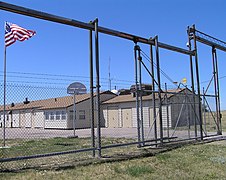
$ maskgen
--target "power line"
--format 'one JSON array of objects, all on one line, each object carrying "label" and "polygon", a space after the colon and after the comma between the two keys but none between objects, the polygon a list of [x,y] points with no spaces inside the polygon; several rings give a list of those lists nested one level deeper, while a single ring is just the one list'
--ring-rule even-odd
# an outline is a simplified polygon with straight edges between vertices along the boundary
[{"label": "power line", "polygon": [[[26,78],[43,79],[48,80],[59,80],[66,81],[64,80],[70,81],[74,81],[74,79],[64,79],[67,78],[83,78],[87,79],[91,78],[87,76],[82,76],[68,75],[58,74],[60,75],[54,74],[38,73],[22,72],[7,72],[7,74],[14,74],[31,75],[35,75],[33,76],[18,76],[8,75],[8,77],[11,77]],[[130,83],[134,81],[120,79],[112,78],[111,79],[111,80],[115,81],[124,82],[130,82]],[[46,78],[40,77],[33,77],[35,76],[41,76],[58,77],[66,77],[64,78],[52,78],[44,77]],[[100,78],[100,79],[108,81],[109,79],[110,78]],[[86,80],[86,82],[89,82],[89,80]],[[84,79],[83,83],[85,81]],[[0,72],[2,72],[1,70]]]},{"label": "power line", "polygon": [[[156,64],[146,53],[141,50],[141,53],[145,58],[147,60],[151,63],[153,62],[155,68],[157,69],[157,65]],[[174,82],[176,81],[174,81],[160,68],[161,75],[162,73],[164,77],[165,75],[166,79],[167,79],[173,84],[175,85],[176,87],[177,85],[176,86]]]},{"label": "power line", "polygon": [[[161,69],[160,68],[160,72],[171,82],[175,85],[173,80]],[[152,61],[148,55],[144,52],[141,50],[141,54],[145,57],[146,61],[147,59],[150,63]],[[210,82],[210,80],[207,80],[200,82],[200,84],[206,83]],[[219,79],[223,79],[226,78],[226,75],[224,76],[219,77]],[[155,68],[157,69],[157,66],[155,62],[153,62]]]}]

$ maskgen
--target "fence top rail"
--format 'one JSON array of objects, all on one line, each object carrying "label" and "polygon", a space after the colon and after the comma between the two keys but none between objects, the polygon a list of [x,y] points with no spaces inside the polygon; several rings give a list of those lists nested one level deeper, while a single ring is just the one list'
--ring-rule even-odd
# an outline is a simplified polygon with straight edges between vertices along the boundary
[{"label": "fence top rail", "polygon": [[[93,23],[87,23],[79,21],[73,19],[69,19],[64,17],[58,16],[51,14],[31,9],[7,3],[0,1],[0,9],[3,10],[32,17],[45,20],[54,22],[68,25],[73,26],[84,29],[94,31],[95,28]],[[133,41],[136,43],[138,42],[151,45],[155,45],[154,40],[151,38],[149,39],[130,34],[102,27],[99,26],[98,29],[99,32],[110,35],[115,36],[129,40]],[[181,48],[163,43],[159,42],[158,44],[160,48],[163,48],[169,50],[178,52],[183,54],[190,55],[194,56],[194,52]]]}]

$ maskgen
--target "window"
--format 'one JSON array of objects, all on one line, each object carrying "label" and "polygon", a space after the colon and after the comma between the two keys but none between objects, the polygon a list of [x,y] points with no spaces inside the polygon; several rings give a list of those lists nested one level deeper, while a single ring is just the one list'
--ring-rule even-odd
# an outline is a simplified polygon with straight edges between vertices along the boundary
[{"label": "window", "polygon": [[[72,120],[73,120],[73,116],[74,112],[73,110],[70,110],[69,115],[69,119]],[[76,118],[76,110],[75,112],[75,120]]]},{"label": "window", "polygon": [[66,113],[67,112],[63,111],[61,113],[61,119],[64,120],[66,119]]},{"label": "window", "polygon": [[49,112],[45,112],[45,119],[48,120],[49,120],[49,114],[50,116]]},{"label": "window", "polygon": [[61,113],[59,112],[61,111],[56,111],[56,120],[60,120]]},{"label": "window", "polygon": [[79,110],[79,119],[83,120],[84,118],[85,120],[85,110]]},{"label": "window", "polygon": [[50,112],[50,120],[54,120],[54,112]]}]

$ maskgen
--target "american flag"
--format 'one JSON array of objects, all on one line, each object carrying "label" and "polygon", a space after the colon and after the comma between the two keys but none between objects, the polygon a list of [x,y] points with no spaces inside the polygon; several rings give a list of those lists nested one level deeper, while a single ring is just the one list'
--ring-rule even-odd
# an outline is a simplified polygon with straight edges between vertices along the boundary
[{"label": "american flag", "polygon": [[16,40],[22,41],[27,40],[32,37],[32,36],[36,34],[36,32],[34,31],[25,29],[15,24],[7,22],[5,22],[5,46],[7,47],[14,43],[15,41],[16,43]]}]

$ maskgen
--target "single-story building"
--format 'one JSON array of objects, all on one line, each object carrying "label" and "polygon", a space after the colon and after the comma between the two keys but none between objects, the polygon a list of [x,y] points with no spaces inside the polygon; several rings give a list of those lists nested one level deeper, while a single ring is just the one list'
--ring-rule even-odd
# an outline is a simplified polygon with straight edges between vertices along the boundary
[{"label": "single-story building", "polygon": [[[163,128],[169,127],[172,128],[176,126],[186,126],[189,122],[190,126],[194,124],[195,114],[193,103],[193,97],[195,97],[195,102],[198,103],[198,96],[193,96],[191,91],[186,88],[181,89],[179,88],[177,89],[168,90],[166,95],[164,92],[161,94],[162,98],[162,118]],[[134,91],[126,94],[120,95],[106,101],[102,103],[103,112],[105,120],[105,127],[109,127],[113,128],[124,127],[129,128],[133,127],[137,127],[137,118],[136,99]],[[147,92],[142,94],[143,114],[143,123],[144,127],[152,127],[155,120],[153,113],[153,94]],[[159,126],[159,100],[157,92],[155,95],[156,103],[156,118],[157,126]],[[198,112],[197,109],[198,106],[196,104],[196,113]]]},{"label": "single-story building", "polygon": [[[66,96],[64,97],[60,97],[42,100],[32,101],[25,100],[23,103],[13,103],[6,106],[6,127],[13,128],[13,127],[24,128],[42,128],[65,129],[73,129],[73,105],[74,101],[73,96]],[[137,113],[135,92],[131,90],[123,90],[117,95],[109,91],[101,92],[100,94],[101,108],[101,126],[104,127],[114,128],[127,127],[125,128],[137,127]],[[194,110],[193,101],[194,97],[197,105],[199,96],[193,96],[190,90],[186,88],[182,89],[178,89],[168,90],[168,93],[161,93],[162,99],[162,113],[163,127],[165,128],[168,126],[172,128],[176,126],[180,126],[193,125],[195,118],[195,110],[197,114],[198,105]],[[91,112],[90,105],[90,94],[85,94],[81,95],[76,95],[76,112],[75,129],[90,128],[91,121],[90,116]],[[153,96],[148,86],[146,87],[148,91],[142,93],[143,109],[143,123],[144,127],[152,127],[155,120],[153,113]],[[156,104],[156,117],[157,126],[159,126],[159,104],[158,93],[155,94]],[[3,106],[0,106],[0,127],[3,127]],[[94,100],[96,103],[96,96],[94,96]],[[96,126],[96,117],[94,121]]]},{"label": "single-story building", "polygon": [[[42,100],[32,101],[29,102],[27,98],[23,103],[14,103],[6,106],[6,127],[11,127],[11,128],[15,127],[20,128],[46,128],[69,129],[73,129],[73,109],[74,101],[73,96],[66,96],[64,97],[60,97]],[[91,124],[90,113],[91,115],[90,104],[90,94],[85,94],[81,95],[76,95],[76,113],[75,128],[78,129],[85,128],[89,128]],[[100,102],[103,102],[112,98],[116,96],[115,94],[109,91],[105,91],[100,93]],[[0,127],[3,127],[3,105],[0,108]],[[103,115],[101,112],[101,126],[105,126]],[[96,102],[96,96],[94,96],[94,102]]]}]

